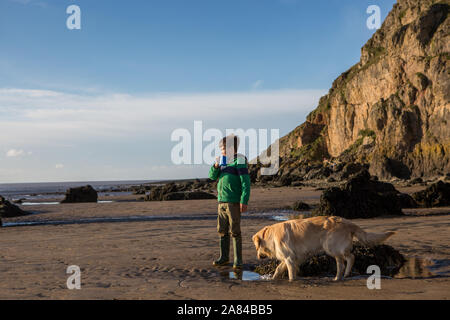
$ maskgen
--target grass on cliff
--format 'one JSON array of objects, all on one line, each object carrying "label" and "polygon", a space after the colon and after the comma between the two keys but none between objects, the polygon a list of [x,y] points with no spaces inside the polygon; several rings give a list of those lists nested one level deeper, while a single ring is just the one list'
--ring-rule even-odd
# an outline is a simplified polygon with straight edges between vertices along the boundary
[{"label": "grass on cliff", "polygon": [[359,131],[358,135],[362,137],[362,138],[367,137],[371,137],[375,139],[376,135],[376,134],[373,130],[367,129],[363,129]]},{"label": "grass on cliff", "polygon": [[358,149],[363,143],[364,138],[367,137],[372,137],[375,141],[376,135],[376,134],[373,130],[367,129],[363,129],[359,131],[358,136],[358,137],[353,144],[346,149],[343,153],[346,154],[352,154],[356,153]]},{"label": "grass on cliff", "polygon": [[308,114],[307,119],[309,121],[313,121],[319,113],[328,112],[331,108],[330,101],[328,95],[327,95],[325,96],[324,96],[320,99],[318,107],[314,110]]},{"label": "grass on cliff", "polygon": [[399,16],[400,23],[401,21],[404,17],[406,15],[407,9],[405,9],[400,12],[398,18]]},{"label": "grass on cliff", "polygon": [[365,70],[371,66],[377,63],[386,53],[387,52],[385,48],[383,47],[368,47],[367,49],[369,56],[369,60],[358,70],[362,71]]},{"label": "grass on cliff", "polygon": [[428,80],[427,76],[420,72],[418,72],[417,71],[416,76],[422,80],[429,81],[429,78]]},{"label": "grass on cliff", "polygon": [[450,152],[450,143],[446,142],[442,143],[428,143],[422,142],[418,144],[416,144],[412,153],[415,157],[427,158],[432,159],[436,158],[440,158],[444,156]]},{"label": "grass on cliff", "polygon": [[315,162],[319,161],[323,161],[323,158],[329,158],[329,156],[324,138],[323,136],[319,136],[315,141],[309,144],[303,146],[298,149],[291,151],[291,157],[308,160],[309,161]]}]

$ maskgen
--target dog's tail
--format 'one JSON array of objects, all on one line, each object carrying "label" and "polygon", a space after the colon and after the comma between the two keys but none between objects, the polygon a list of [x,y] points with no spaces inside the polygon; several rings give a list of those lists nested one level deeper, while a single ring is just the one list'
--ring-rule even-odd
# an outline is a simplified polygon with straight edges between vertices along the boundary
[{"label": "dog's tail", "polygon": [[380,244],[386,240],[390,237],[396,233],[391,231],[390,232],[378,233],[365,232],[365,231],[355,224],[354,227],[353,233],[357,240],[363,244],[363,245],[372,246],[379,244]]}]

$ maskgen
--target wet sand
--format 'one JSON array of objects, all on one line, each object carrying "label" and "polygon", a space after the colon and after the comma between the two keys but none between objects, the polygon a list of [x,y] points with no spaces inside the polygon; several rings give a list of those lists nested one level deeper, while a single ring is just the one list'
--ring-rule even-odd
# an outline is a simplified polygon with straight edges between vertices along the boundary
[{"label": "wet sand", "polygon": [[[330,278],[302,278],[290,284],[287,280],[272,280],[247,281],[228,279],[231,267],[215,268],[210,263],[217,257],[218,249],[215,215],[217,205],[215,200],[201,200],[158,202],[145,202],[133,201],[140,196],[124,196],[119,198],[110,197],[100,200],[116,200],[112,203],[49,205],[32,206],[24,208],[36,213],[30,216],[2,220],[6,223],[30,221],[68,221],[82,219],[120,217],[144,217],[159,216],[160,220],[106,223],[95,223],[6,227],[1,229],[2,240],[0,246],[0,299],[448,299],[450,295],[450,208],[405,210],[409,216],[352,220],[368,231],[394,230],[398,233],[386,242],[408,257],[415,256],[436,261],[439,267],[432,270],[438,277],[412,278],[409,272],[406,279],[381,279],[381,290],[367,290],[365,278],[355,277],[338,283],[332,282]],[[291,205],[295,200],[303,200],[313,205],[318,202],[321,192],[310,188],[276,188],[270,189],[254,188],[252,194],[249,216],[273,212]],[[258,218],[244,218],[242,222],[244,263],[247,271],[257,262],[255,250],[250,237],[262,227],[276,222],[268,219]],[[81,269],[81,290],[69,290],[66,286],[67,277],[66,268],[71,265],[78,265]],[[164,220],[175,215],[185,218],[178,220]],[[415,188],[404,190],[397,188],[403,192],[413,192]]]}]

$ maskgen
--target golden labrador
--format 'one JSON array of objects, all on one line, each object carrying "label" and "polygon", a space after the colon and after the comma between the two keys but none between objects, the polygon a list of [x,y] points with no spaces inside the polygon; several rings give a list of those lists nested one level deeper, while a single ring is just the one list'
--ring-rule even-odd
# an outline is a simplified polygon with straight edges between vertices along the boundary
[{"label": "golden labrador", "polygon": [[337,273],[334,281],[342,280],[344,269],[344,259],[347,263],[344,276],[349,276],[354,262],[354,256],[351,252],[353,245],[353,236],[364,245],[375,245],[381,243],[394,234],[396,232],[374,233],[370,233],[366,232],[356,225],[349,221],[343,218],[334,216],[319,216],[306,219],[297,219],[279,223],[265,227],[256,233],[252,238],[257,251],[257,258],[262,259],[267,257],[271,258],[275,258],[281,262],[273,275],[273,279],[279,278],[287,269],[290,282],[296,278],[297,271],[297,267],[309,257],[317,253],[324,252],[337,260]]}]

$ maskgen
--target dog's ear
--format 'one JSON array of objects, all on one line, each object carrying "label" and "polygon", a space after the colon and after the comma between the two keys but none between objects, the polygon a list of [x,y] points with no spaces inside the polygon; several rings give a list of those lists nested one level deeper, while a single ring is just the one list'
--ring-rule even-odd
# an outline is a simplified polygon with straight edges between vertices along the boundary
[{"label": "dog's ear", "polygon": [[268,229],[267,225],[266,227],[264,227],[262,235],[262,239],[265,239],[266,233]]},{"label": "dog's ear", "polygon": [[254,243],[256,248],[258,249],[260,247],[260,243],[261,239],[258,235],[259,234],[255,234],[252,238],[252,239]]}]

